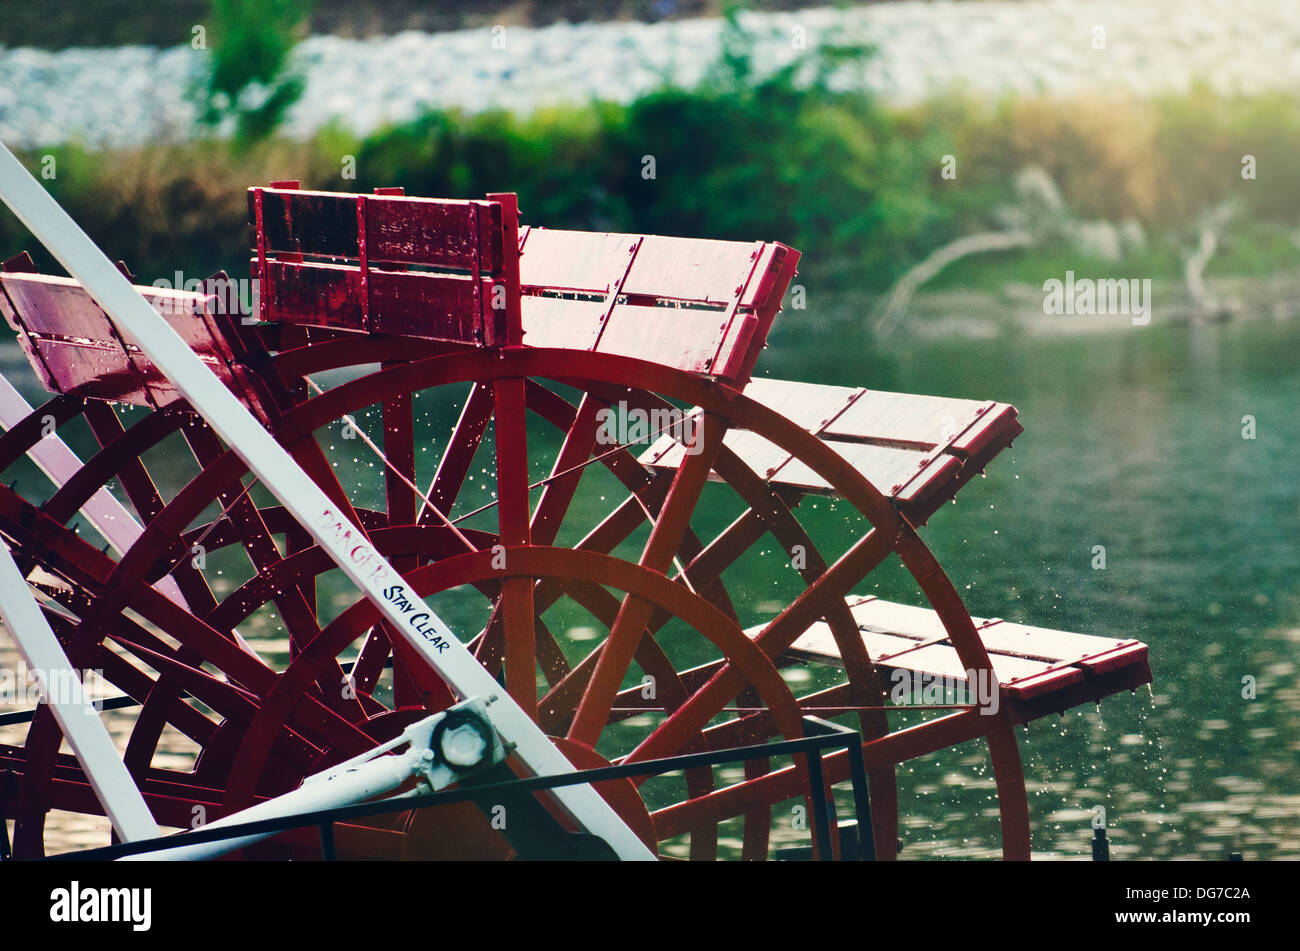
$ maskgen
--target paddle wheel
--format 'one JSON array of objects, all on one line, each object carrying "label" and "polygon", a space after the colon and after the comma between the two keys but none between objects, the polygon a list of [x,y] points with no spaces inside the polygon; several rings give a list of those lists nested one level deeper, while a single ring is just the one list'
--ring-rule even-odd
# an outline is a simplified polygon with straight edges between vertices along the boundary
[{"label": "paddle wheel", "polygon": [[[863,739],[876,855],[893,858],[899,837],[895,766],[959,743],[982,742],[992,766],[1006,858],[1029,857],[1030,827],[1015,725],[1150,681],[1145,644],[973,618],[916,530],[1022,432],[1013,406],[753,377],[754,369],[800,257],[785,245],[522,228],[513,194],[468,201],[313,192],[285,182],[249,191],[252,272],[260,292],[251,314],[231,306],[222,274],[200,291],[135,288],[329,499],[338,523],[308,525],[252,471],[249,451],[185,397],[183,385],[75,279],[37,274],[26,256],[5,263],[0,307],[51,400],[32,410],[8,387],[0,455],[0,532],[73,667],[97,672],[120,693],[123,764],[157,825],[186,829],[296,790],[306,777],[389,742],[423,719],[466,699],[393,620],[437,611],[517,707],[577,769],[799,738],[806,714],[851,720]],[[769,858],[777,806],[807,795],[808,767],[798,756],[788,765],[751,759],[741,775],[694,766],[680,779],[616,779],[594,788],[651,851]],[[51,811],[105,815],[98,789],[44,703],[31,714],[23,740],[0,747],[0,817],[11,820],[14,857],[42,856]],[[340,828],[340,854],[399,857],[502,857],[527,853],[539,825],[575,826],[547,797],[523,796],[528,822],[512,823],[469,803]],[[900,725],[889,699],[898,682],[992,684],[992,696]],[[319,534],[333,531],[354,562],[392,565],[380,601],[349,586]],[[868,576],[895,557],[913,581],[917,607],[872,597]],[[311,855],[312,838],[285,834],[248,855]],[[63,443],[82,429],[97,447],[81,461]],[[848,778],[847,755],[824,758],[829,783]],[[31,461],[51,476],[53,491],[32,484]],[[411,622],[437,659],[439,634]]]}]

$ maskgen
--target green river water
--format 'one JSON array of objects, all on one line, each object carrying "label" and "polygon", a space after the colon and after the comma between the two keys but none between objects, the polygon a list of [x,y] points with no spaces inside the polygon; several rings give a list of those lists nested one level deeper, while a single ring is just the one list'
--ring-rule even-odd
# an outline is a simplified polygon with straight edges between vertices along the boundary
[{"label": "green river water", "polygon": [[[1014,403],[1027,432],[921,531],[973,613],[1082,632],[1139,638],[1150,645],[1154,685],[1020,728],[1037,856],[1087,858],[1093,806],[1105,806],[1114,859],[1222,858],[1235,850],[1252,859],[1300,858],[1300,687],[1300,324],[1263,319],[1211,326],[1146,326],[1070,335],[1006,333],[980,339],[908,340],[874,355],[857,323],[848,320],[799,321],[786,317],[760,364],[760,373],[784,378]],[[997,856],[997,808],[985,749],[975,742],[900,769],[903,858]],[[778,552],[757,553],[727,585],[746,623],[772,616],[795,592]],[[381,502],[380,466],[359,443],[328,440],[342,480],[362,501]],[[862,521],[828,500],[812,500],[801,513],[835,555],[864,530]],[[415,404],[422,425],[420,479],[428,480],[455,411],[453,401],[428,395]],[[572,542],[609,509],[615,486],[595,474],[587,479],[560,541]],[[576,612],[561,607],[545,618],[575,659],[591,649],[598,632]],[[476,595],[453,591],[436,603],[457,630],[477,630],[484,610]],[[919,604],[914,584],[888,563],[857,589]],[[51,843],[68,847],[103,843],[102,823],[69,817]],[[720,495],[717,504],[701,506],[695,525],[704,538],[726,525],[736,513]],[[607,755],[621,752],[652,721],[643,716],[606,732]],[[489,498],[491,457],[486,453],[458,512]],[[16,350],[5,346],[4,368],[34,401],[39,397]],[[244,633],[274,654],[284,649],[272,618]],[[776,842],[807,841],[779,805],[773,811]],[[825,672],[793,668],[786,676],[797,689],[818,685]],[[669,628],[663,635],[689,656],[691,634]],[[739,825],[722,830],[724,851],[736,848]],[[380,439],[374,412],[358,422]],[[1105,547],[1105,569],[1093,568],[1097,545]],[[1255,439],[1242,438],[1246,416],[1253,417]],[[15,656],[0,633],[0,661]],[[624,550],[633,555],[645,535],[637,535]],[[10,727],[0,741],[21,741]],[[352,599],[339,588],[336,608]]]}]

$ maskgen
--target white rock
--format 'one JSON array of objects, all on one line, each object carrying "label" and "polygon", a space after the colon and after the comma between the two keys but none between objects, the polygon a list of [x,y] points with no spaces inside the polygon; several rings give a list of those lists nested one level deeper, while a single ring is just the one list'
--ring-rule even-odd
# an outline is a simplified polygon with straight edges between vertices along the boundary
[{"label": "white rock", "polygon": [[[888,100],[907,103],[949,89],[994,96],[1010,92],[1059,95],[1124,87],[1143,97],[1187,89],[1199,77],[1221,91],[1295,89],[1300,82],[1300,20],[1275,0],[1107,0],[1085,5],[1063,0],[924,3],[915,1],[844,9],[823,8],[773,13],[744,13],[742,23],[759,34],[754,59],[760,69],[777,69],[807,55],[791,43],[795,26],[805,29],[808,43],[876,43],[881,55],[852,77],[837,77],[837,85],[856,81]],[[315,35],[294,51],[293,67],[307,79],[306,94],[290,113],[287,131],[301,137],[337,117],[361,133],[429,107],[473,111],[504,106],[523,112],[548,103],[581,103],[597,98],[626,102],[658,84],[660,72],[687,86],[698,81],[719,50],[720,21],[704,19],[655,23],[559,23],[542,28],[507,27],[504,49],[495,49],[489,28],[430,34],[412,31],[360,40]],[[164,50],[130,47],[57,51],[0,48],[0,126],[9,145],[50,145],[71,139],[115,145],[193,134],[195,110],[185,93],[204,69],[204,55],[185,46]],[[1106,49],[1092,49],[1093,27],[1106,26]]]}]

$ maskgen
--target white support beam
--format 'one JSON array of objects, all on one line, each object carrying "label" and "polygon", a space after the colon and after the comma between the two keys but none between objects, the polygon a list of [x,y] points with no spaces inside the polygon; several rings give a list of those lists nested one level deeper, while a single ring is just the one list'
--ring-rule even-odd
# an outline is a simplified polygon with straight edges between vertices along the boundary
[{"label": "white support beam", "polygon": [[[143,533],[143,527],[106,487],[100,487],[79,510],[115,551],[123,555]],[[62,487],[81,467],[82,461],[54,432],[39,439],[28,453],[29,457],[57,487]],[[16,425],[34,410],[6,378],[0,375],[0,425],[7,430]],[[189,611],[189,606],[174,578],[169,575],[158,580],[154,587],[175,604]],[[257,655],[238,632],[233,631],[236,641],[247,653]]]},{"label": "white support beam", "polygon": [[[521,708],[503,690],[429,606],[399,584],[401,576],[249,412],[143,298],[6,147],[0,146],[0,193],[11,209],[169,380],[378,609],[383,617],[424,657],[460,697],[498,697],[491,720],[505,742],[515,743],[517,755],[535,775],[553,775],[572,771],[572,765]],[[590,784],[554,790],[554,796],[585,830],[605,840],[621,859],[652,860],[654,855]]]},{"label": "white support beam", "polygon": [[86,696],[79,677],[34,598],[7,545],[0,538],[0,614],[62,732],[73,749],[93,789],[121,840],[132,841],[156,837],[160,832],[142,796],[91,701]]},{"label": "white support beam", "polygon": [[[437,791],[463,778],[462,769],[446,766],[432,746],[436,726],[452,711],[443,711],[410,725],[397,737],[365,753],[306,778],[298,788],[202,826],[204,831],[270,819],[283,819],[360,803],[396,792],[412,778],[419,780],[416,788],[406,795]],[[274,836],[277,832],[264,832],[128,855],[118,861],[196,861],[213,859]],[[505,752],[496,736],[488,739],[475,753],[481,758],[467,768],[478,768],[503,761]],[[487,720],[485,704],[476,699],[460,703],[451,710],[471,710],[481,722]],[[385,754],[405,745],[404,753]]]},{"label": "white support beam", "polygon": [[[104,487],[99,487],[80,510],[86,518],[117,552],[125,553],[142,532],[142,528],[127,509]],[[81,467],[81,460],[56,434],[50,433],[39,440],[27,455],[57,487],[63,486]],[[0,375],[0,425],[9,430],[32,412],[32,407],[8,380]],[[168,576],[159,580],[157,587],[168,598],[181,607],[188,607],[174,579]]]}]

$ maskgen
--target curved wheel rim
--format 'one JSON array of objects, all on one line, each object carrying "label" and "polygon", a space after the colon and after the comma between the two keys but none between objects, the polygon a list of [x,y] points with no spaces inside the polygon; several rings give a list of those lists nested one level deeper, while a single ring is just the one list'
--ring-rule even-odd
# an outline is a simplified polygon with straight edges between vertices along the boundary
[{"label": "curved wheel rim", "polygon": [[[535,377],[636,388],[681,399],[757,432],[803,461],[835,487],[872,524],[889,551],[898,553],[939,615],[964,663],[971,669],[989,669],[988,658],[959,597],[913,529],[866,480],[810,434],[729,387],[627,358],[544,350],[520,350],[503,354],[471,353],[440,354],[386,368],[337,387],[288,409],[276,428],[278,437],[289,446],[298,445],[320,427],[377,400],[366,396],[382,386],[390,390],[409,385],[421,389],[457,382],[476,382]],[[1016,816],[1024,791],[1010,719],[992,716],[975,735],[985,736],[990,744],[1003,816],[1004,853],[1013,858],[1027,853],[1028,823]],[[632,761],[679,749],[700,733],[713,714],[705,715],[738,682],[726,669],[718,674],[629,756]],[[226,453],[203,473],[211,482],[180,505],[178,495],[159,519],[147,526],[156,544],[173,534],[181,538],[191,518],[182,518],[213,487],[239,478],[243,464]],[[154,566],[133,549],[114,569],[108,584],[120,594],[139,580],[148,580]],[[758,644],[775,657],[775,636]],[[788,611],[779,617],[785,629],[796,626]],[[87,640],[96,627],[92,624],[76,633]],[[888,755],[874,761],[878,769],[889,768]],[[847,557],[864,555],[861,542]],[[311,356],[318,362],[328,355],[317,353]],[[286,366],[303,355],[289,356]]]}]

